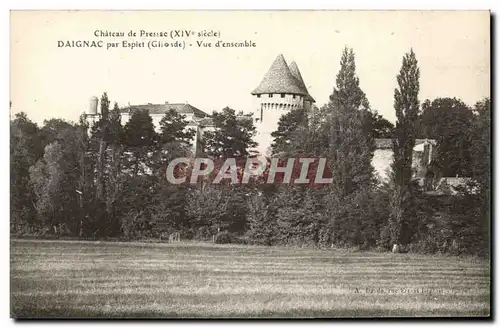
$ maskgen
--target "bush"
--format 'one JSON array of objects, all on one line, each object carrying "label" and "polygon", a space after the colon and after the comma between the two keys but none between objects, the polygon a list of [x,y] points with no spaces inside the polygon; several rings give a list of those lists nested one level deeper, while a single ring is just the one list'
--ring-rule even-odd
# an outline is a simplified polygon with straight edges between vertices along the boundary
[{"label": "bush", "polygon": [[232,239],[232,243],[244,245],[250,245],[252,244],[252,240],[246,236],[239,236],[241,237],[236,237]]},{"label": "bush", "polygon": [[232,242],[233,238],[230,233],[226,231],[221,231],[223,232],[218,232],[215,237],[215,243],[218,244],[228,244]]},{"label": "bush", "polygon": [[209,227],[205,226],[200,226],[202,227],[197,228],[195,232],[194,238],[197,240],[201,240],[206,241],[211,240],[212,236],[212,233]]}]

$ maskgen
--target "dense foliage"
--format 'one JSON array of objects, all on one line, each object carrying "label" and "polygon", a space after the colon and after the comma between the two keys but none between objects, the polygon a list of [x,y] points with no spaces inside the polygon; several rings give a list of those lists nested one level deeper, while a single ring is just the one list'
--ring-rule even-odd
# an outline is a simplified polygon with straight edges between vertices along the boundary
[{"label": "dense foliage", "polygon": [[[288,245],[388,250],[395,243],[412,252],[445,252],[453,254],[487,254],[489,239],[491,112],[489,99],[484,99],[470,108],[458,99],[444,98],[424,101],[421,109],[418,98],[419,80],[418,64],[413,50],[404,56],[394,96],[397,120],[395,126],[371,108],[357,76],[354,51],[347,48],[342,52],[341,65],[329,102],[320,108],[314,106],[309,112],[294,109],[281,118],[272,145],[273,157],[296,157],[304,154],[327,158],[334,183],[322,188],[280,184],[208,184],[204,183],[175,185],[166,181],[165,168],[172,159],[191,156],[193,138],[198,137],[184,116],[174,111],[166,112],[156,131],[148,111],[134,111],[126,124],[122,124],[117,103],[110,109],[110,102],[105,92],[101,99],[102,119],[89,127],[84,118],[75,124],[59,119],[48,119],[40,128],[23,113],[16,114],[11,123],[11,234],[31,236],[89,238],[153,239],[166,240],[171,233],[180,233],[181,238],[227,243],[234,242],[268,245]],[[230,108],[213,113],[214,130],[206,132],[196,153],[216,159],[249,156],[256,132],[252,117],[243,115]],[[437,141],[438,160],[434,164],[444,176],[460,175],[469,179],[455,195],[437,195],[426,192],[412,179],[411,164],[415,138],[431,138]],[[393,138],[394,161],[390,180],[385,183],[375,181],[372,159],[375,149],[374,138]]]}]

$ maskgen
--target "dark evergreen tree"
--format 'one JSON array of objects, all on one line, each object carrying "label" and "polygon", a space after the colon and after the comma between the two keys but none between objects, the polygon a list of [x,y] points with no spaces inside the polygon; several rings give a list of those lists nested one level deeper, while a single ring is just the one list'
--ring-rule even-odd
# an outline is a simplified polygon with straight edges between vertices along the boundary
[{"label": "dark evergreen tree", "polygon": [[390,201],[391,211],[388,228],[390,232],[391,244],[401,244],[409,241],[409,230],[411,211],[410,211],[412,199],[412,159],[416,136],[416,126],[418,118],[419,108],[419,102],[418,98],[419,88],[419,78],[420,74],[415,54],[412,49],[409,53],[405,54],[400,72],[397,77],[398,86],[395,90],[394,97],[394,106],[397,118],[396,126],[394,131],[393,150],[392,177],[391,177],[393,190]]},{"label": "dark evergreen tree", "polygon": [[374,174],[371,162],[375,148],[369,111],[369,103],[364,93],[359,86],[359,79],[356,74],[355,56],[352,49],[345,48],[342,55],[340,71],[337,75],[336,84],[329,102],[322,110],[325,120],[323,127],[323,133],[328,135],[329,147],[325,154],[328,158],[334,177],[334,184],[340,198],[362,188],[368,188],[374,183]]}]

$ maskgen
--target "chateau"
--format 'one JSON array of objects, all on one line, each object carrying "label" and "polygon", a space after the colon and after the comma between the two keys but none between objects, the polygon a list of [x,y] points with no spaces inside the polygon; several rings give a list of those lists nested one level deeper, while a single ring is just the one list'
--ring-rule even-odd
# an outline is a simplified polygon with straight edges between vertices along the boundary
[{"label": "chateau", "polygon": [[[294,61],[288,65],[281,53],[274,61],[260,83],[251,93],[253,97],[253,115],[257,131],[256,140],[259,144],[257,151],[269,155],[269,147],[273,139],[271,133],[276,131],[280,117],[294,109],[301,108],[308,111],[315,105],[315,100],[310,94],[297,65]],[[121,109],[122,124],[126,124],[135,110],[148,110],[152,118],[155,128],[159,131],[159,122],[166,112],[172,109],[185,116],[189,123],[186,128],[190,128],[196,131],[193,141],[193,153],[197,153],[200,149],[200,142],[205,132],[215,129],[210,115],[188,103],[172,103],[166,102],[162,104],[129,105]],[[436,144],[434,140],[417,139],[413,157],[413,167],[416,177],[423,178],[429,175],[428,168],[436,153],[434,149]],[[372,162],[374,168],[380,180],[386,179],[392,162],[392,139],[376,139],[376,148]],[[101,117],[98,111],[98,97],[91,97],[89,110],[85,114],[88,122],[92,124]]]},{"label": "chateau", "polygon": [[[137,110],[147,110],[152,118],[153,123],[157,132],[160,132],[160,122],[165,113],[172,109],[185,116],[185,119],[189,122],[185,129],[194,129],[196,132],[192,141],[194,154],[200,149],[200,139],[206,131],[213,130],[214,128],[212,120],[209,114],[199,109],[188,103],[172,103],[166,102],[163,104],[154,104],[150,103],[141,105],[131,105],[121,108],[121,122],[123,126],[128,122],[133,112]],[[100,119],[100,113],[98,113],[98,98],[93,96],[90,100],[90,105],[89,110],[85,114],[87,120],[91,125],[96,121]]]},{"label": "chateau", "polygon": [[160,122],[165,113],[173,109],[178,113],[184,115],[186,120],[189,122],[185,129],[192,129],[196,132],[192,141],[193,147],[193,154],[200,150],[200,141],[205,131],[213,130],[214,128],[212,120],[209,114],[187,103],[170,103],[166,102],[163,104],[153,104],[149,103],[144,105],[130,105],[121,109],[121,122],[124,126],[128,122],[132,114],[136,110],[147,110],[151,116],[156,130],[159,132],[160,126]]}]

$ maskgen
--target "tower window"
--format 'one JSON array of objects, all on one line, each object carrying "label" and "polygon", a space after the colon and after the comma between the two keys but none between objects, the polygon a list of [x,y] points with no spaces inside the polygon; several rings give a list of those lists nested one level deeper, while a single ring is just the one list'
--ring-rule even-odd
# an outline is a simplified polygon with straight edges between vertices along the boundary
[{"label": "tower window", "polygon": [[296,97],[295,93],[293,96],[293,99],[297,98]]},{"label": "tower window", "polygon": [[281,98],[285,98],[285,94],[283,92],[281,95]]},{"label": "tower window", "polygon": [[269,94],[269,98],[272,98],[273,96],[273,94]]},{"label": "tower window", "polygon": [[260,98],[262,96],[259,94],[258,93],[257,98]]}]

